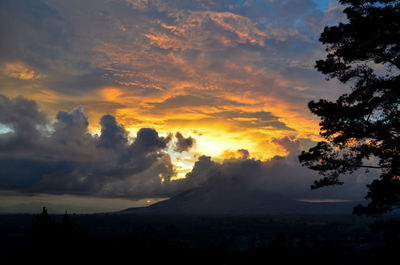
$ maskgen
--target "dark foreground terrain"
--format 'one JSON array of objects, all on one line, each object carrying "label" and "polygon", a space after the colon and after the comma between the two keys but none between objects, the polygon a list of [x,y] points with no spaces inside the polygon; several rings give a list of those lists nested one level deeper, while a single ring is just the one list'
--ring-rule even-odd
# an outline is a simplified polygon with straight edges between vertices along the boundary
[{"label": "dark foreground terrain", "polygon": [[5,264],[185,264],[341,264],[398,264],[397,255],[399,248],[399,230],[394,227],[376,231],[370,229],[371,220],[350,215],[319,215],[241,216],[169,216],[112,214],[92,215],[42,215],[0,215],[0,263]]}]

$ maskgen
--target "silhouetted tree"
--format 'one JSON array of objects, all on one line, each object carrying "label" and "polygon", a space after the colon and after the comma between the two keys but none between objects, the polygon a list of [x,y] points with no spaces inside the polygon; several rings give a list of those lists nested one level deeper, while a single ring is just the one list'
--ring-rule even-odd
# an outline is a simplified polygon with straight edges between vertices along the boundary
[{"label": "silhouetted tree", "polygon": [[42,212],[41,214],[36,215],[36,216],[32,221],[32,235],[33,239],[36,243],[44,245],[51,244],[55,234],[54,232],[56,228],[56,224],[55,223],[48,214],[46,207],[43,207]]},{"label": "silhouetted tree", "polygon": [[72,230],[74,226],[74,222],[72,221],[70,216],[66,210],[65,213],[63,217],[63,225],[65,230],[70,231]]},{"label": "silhouetted tree", "polygon": [[316,69],[331,78],[336,78],[343,83],[351,83],[351,93],[340,96],[335,103],[322,99],[317,102],[311,101],[308,106],[312,113],[320,117],[320,135],[326,139],[307,151],[303,151],[299,158],[301,164],[319,172],[324,177],[314,182],[313,189],[325,186],[343,184],[339,176],[346,173],[351,173],[360,168],[370,168],[379,169],[381,176],[368,185],[369,190],[366,199],[371,200],[367,206],[359,206],[354,209],[355,214],[378,215],[400,207],[400,53],[400,0],[339,0],[345,7],[344,11],[349,21],[330,27],[326,27],[320,37],[320,41],[326,46],[327,57],[316,62]]}]

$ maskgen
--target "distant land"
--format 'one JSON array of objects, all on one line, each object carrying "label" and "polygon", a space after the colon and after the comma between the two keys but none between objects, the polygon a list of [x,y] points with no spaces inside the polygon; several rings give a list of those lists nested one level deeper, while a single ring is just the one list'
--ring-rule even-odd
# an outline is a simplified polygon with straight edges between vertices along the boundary
[{"label": "distant land", "polygon": [[149,214],[188,215],[265,215],[288,214],[351,214],[354,206],[361,203],[353,201],[333,202],[318,202],[318,203],[296,200],[279,194],[257,189],[251,189],[239,186],[226,186],[209,185],[192,189],[174,196],[169,199],[144,207],[129,208],[121,211],[121,213],[130,214]]}]

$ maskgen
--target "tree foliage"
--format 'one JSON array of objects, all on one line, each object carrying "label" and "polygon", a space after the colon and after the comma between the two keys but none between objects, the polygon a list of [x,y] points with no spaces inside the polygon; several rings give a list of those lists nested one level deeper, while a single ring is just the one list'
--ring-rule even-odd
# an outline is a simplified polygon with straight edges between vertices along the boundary
[{"label": "tree foliage", "polygon": [[303,151],[299,158],[301,164],[319,172],[323,177],[315,182],[312,188],[343,184],[340,176],[347,173],[351,173],[360,168],[374,168],[380,171],[380,176],[368,185],[368,192],[366,199],[370,200],[368,206],[359,206],[354,209],[356,214],[378,215],[400,207],[400,0],[339,0],[344,5],[347,21],[331,27],[325,27],[320,37],[320,41],[325,45],[327,54],[325,59],[316,62],[316,69],[326,75],[328,79],[336,78],[343,83],[349,84],[351,91],[347,94],[343,94],[334,102],[323,100],[309,102],[309,110],[320,118],[320,135],[325,139],[307,151]]}]

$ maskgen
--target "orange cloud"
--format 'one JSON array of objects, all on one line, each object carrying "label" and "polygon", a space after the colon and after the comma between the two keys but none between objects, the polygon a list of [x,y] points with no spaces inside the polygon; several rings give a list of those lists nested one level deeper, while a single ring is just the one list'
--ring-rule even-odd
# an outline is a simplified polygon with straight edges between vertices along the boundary
[{"label": "orange cloud", "polygon": [[99,91],[99,93],[104,99],[104,100],[108,101],[112,101],[113,102],[118,101],[118,99],[122,94],[123,96],[123,92],[121,89],[113,87],[109,88],[104,88]]},{"label": "orange cloud", "polygon": [[3,71],[7,76],[22,80],[36,80],[41,78],[44,76],[39,74],[25,64],[21,62],[16,62],[12,63],[9,63],[5,64]]}]

